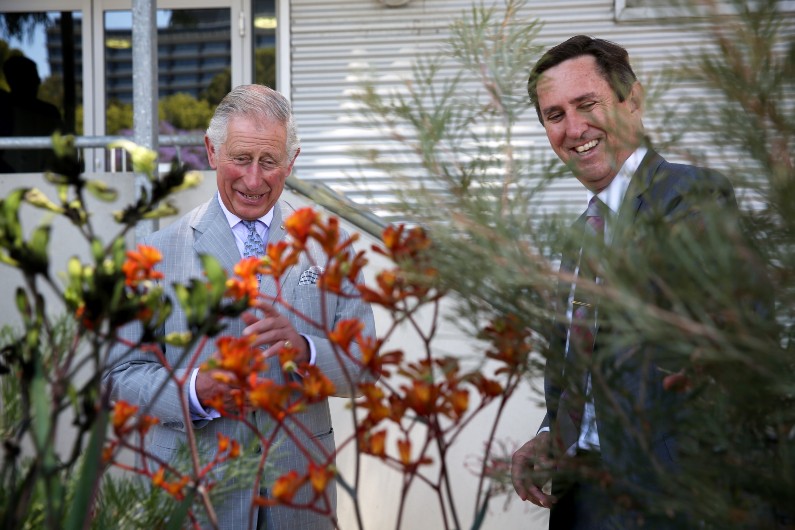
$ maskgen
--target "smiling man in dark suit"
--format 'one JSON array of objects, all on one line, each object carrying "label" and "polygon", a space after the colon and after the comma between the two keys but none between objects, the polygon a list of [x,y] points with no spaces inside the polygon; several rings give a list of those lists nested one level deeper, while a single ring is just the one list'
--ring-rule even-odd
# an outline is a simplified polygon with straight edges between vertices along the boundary
[{"label": "smiling man in dark suit", "polygon": [[[551,492],[543,487],[549,470],[559,470],[562,462],[595,462],[630,482],[636,477],[641,486],[654,488],[652,475],[642,469],[673,470],[677,465],[678,397],[664,388],[665,371],[660,369],[649,349],[635,344],[618,345],[605,323],[609,318],[588,295],[589,289],[577,290],[570,277],[585,277],[597,245],[576,244],[562,255],[557,314],[560,318],[551,335],[545,377],[546,416],[535,437],[513,455],[512,476],[515,489],[522,499],[550,509],[550,529],[575,529],[661,527],[678,524],[676,517],[654,521],[642,516],[643,506],[627,507],[594,483],[576,476],[570,481],[553,479]],[[698,227],[701,204],[736,213],[736,202],[731,184],[719,173],[692,166],[668,163],[647,143],[643,123],[643,90],[631,67],[627,51],[615,43],[582,35],[573,37],[547,51],[532,68],[527,89],[553,150],[587,189],[588,207],[572,228],[585,241],[597,240],[606,247],[631,244],[647,224],[669,227],[683,220]],[[638,423],[638,404],[645,410],[656,409],[655,422],[648,422],[649,461],[626,463],[634,443],[609,423],[611,414],[621,414]],[[625,358],[624,372],[610,383],[614,388],[597,385],[588,369],[576,378],[575,358]],[[571,397],[577,393],[571,381],[581,381],[579,400]],[[591,276],[591,286],[601,284],[598,274]]]},{"label": "smiling man in dark suit", "polygon": [[[217,192],[207,202],[142,242],[159,249],[164,257],[159,267],[169,285],[203,278],[200,254],[213,255],[229,273],[243,256],[264,254],[264,245],[277,243],[287,236],[283,222],[295,209],[280,196],[300,150],[290,103],[280,94],[262,85],[249,85],[236,87],[219,103],[204,138],[211,168],[216,170]],[[297,264],[288,269],[277,284],[270,276],[262,276],[260,290],[266,297],[256,302],[256,311],[226,322],[225,336],[253,336],[253,345],[264,349],[266,358],[274,355],[283,347],[294,347],[298,353],[296,361],[317,366],[334,384],[338,396],[351,396],[362,374],[361,365],[335,350],[325,333],[342,320],[356,319],[364,325],[363,335],[375,335],[372,309],[360,297],[351,282],[344,282],[341,295],[320,291],[316,281],[327,259],[322,247],[311,239]],[[193,429],[200,447],[209,452],[201,455],[203,463],[213,458],[218,434],[229,436],[248,448],[256,437],[240,422],[221,417],[210,405],[214,396],[222,396],[226,406],[235,407],[230,387],[195,367],[181,397],[168,371],[151,351],[114,348],[104,379],[113,400],[123,400],[140,407],[161,421],[151,429],[148,449],[163,461],[172,462],[186,443],[186,429]],[[248,411],[250,420],[267,439],[273,439],[260,494],[268,496],[275,477],[293,470],[306,474],[309,459],[324,467],[334,462],[335,443],[328,401],[310,404],[280,425],[262,411]],[[295,504],[313,504],[313,509],[292,509],[281,505],[254,512],[254,527],[280,530],[315,530],[335,528],[336,482],[330,479],[324,496],[315,496],[309,485],[302,488],[294,499]],[[248,529],[252,506],[252,484],[242,484],[215,506],[220,529]],[[188,359],[181,348],[166,343],[164,353],[179,378],[186,373]],[[176,305],[160,336],[188,331],[185,312]],[[283,373],[278,362],[271,362],[265,376],[282,385],[288,377],[301,377]],[[199,364],[215,353],[215,342],[209,339],[200,355]],[[123,337],[135,344],[141,331],[133,326],[122,330]],[[185,424],[180,399],[189,402],[192,421]],[[361,355],[357,345],[351,346],[353,357]],[[277,298],[285,303],[270,303]]]}]

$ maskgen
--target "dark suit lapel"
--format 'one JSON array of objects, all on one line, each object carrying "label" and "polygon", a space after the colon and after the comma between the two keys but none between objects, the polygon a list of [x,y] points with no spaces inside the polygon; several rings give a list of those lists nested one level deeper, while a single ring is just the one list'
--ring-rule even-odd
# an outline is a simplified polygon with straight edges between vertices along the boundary
[{"label": "dark suit lapel", "polygon": [[631,180],[619,211],[611,245],[618,249],[622,245],[636,220],[639,213],[646,204],[644,195],[649,188],[658,169],[664,160],[657,152],[649,148],[640,165]]}]

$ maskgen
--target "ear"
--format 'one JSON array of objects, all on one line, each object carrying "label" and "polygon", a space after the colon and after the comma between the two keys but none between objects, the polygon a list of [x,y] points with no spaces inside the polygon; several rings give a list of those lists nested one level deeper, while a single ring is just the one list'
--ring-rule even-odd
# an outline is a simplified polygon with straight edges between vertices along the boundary
[{"label": "ear", "polygon": [[292,160],[291,160],[287,169],[287,175],[291,174],[295,161],[300,153],[300,148],[298,148]]},{"label": "ear", "polygon": [[640,112],[642,115],[643,109],[644,91],[642,86],[637,80],[633,84],[627,99],[628,99],[630,105],[630,109],[631,113]]},{"label": "ear", "polygon": [[216,158],[217,154],[215,148],[207,135],[205,135],[204,139],[210,168],[215,169],[217,168],[217,163]]}]

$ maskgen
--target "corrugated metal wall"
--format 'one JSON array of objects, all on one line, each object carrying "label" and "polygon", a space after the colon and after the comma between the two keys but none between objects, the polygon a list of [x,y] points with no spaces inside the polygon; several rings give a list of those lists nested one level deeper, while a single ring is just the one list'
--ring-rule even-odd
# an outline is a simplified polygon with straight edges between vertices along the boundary
[{"label": "corrugated metal wall", "polygon": [[[403,7],[389,8],[377,0],[293,0],[290,5],[292,96],[303,147],[295,169],[298,177],[312,181],[321,181],[377,213],[384,213],[381,205],[391,202],[393,184],[381,175],[362,167],[360,161],[350,155],[350,148],[379,143],[377,132],[365,130],[354,124],[351,115],[353,107],[350,97],[362,72],[375,72],[378,85],[399,85],[401,79],[409,76],[411,60],[416,53],[435,50],[444,41],[449,23],[472,5],[472,0],[412,0]],[[689,27],[653,20],[616,22],[614,0],[530,0],[522,16],[536,17],[544,23],[538,42],[547,48],[579,32],[617,41],[627,48],[639,78],[652,91],[662,69],[674,66],[686,52],[694,52],[704,41],[695,23]],[[674,108],[684,113],[686,100],[695,97],[708,99],[708,95],[696,87],[679,85],[647,108],[645,123],[652,139],[659,142],[668,138],[661,130],[663,110]],[[584,207],[585,190],[572,177],[550,189],[545,198],[545,208],[580,210]],[[523,148],[534,149],[543,157],[551,154],[546,138],[533,110],[529,108],[517,142]],[[713,156],[718,150],[705,144],[702,137],[694,131],[679,144]],[[663,155],[672,160],[682,160],[676,152],[666,151]]]}]

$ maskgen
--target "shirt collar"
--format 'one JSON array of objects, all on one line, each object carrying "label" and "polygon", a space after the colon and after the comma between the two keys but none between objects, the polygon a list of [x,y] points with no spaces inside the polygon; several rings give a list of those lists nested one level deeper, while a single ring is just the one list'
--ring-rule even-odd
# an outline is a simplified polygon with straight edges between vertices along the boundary
[{"label": "shirt collar", "polygon": [[[646,146],[639,146],[626,160],[617,174],[606,188],[596,195],[613,213],[618,213],[631,180],[633,176],[639,167],[648,150]],[[587,197],[588,203],[595,194],[588,189]]]},{"label": "shirt collar", "polygon": [[[229,211],[221,199],[219,194],[216,194],[217,199],[223,212],[230,227],[233,227],[242,221],[242,219]],[[274,213],[274,207],[272,207],[267,213],[258,219],[260,221],[265,224],[266,227],[269,227],[273,219]]]}]

